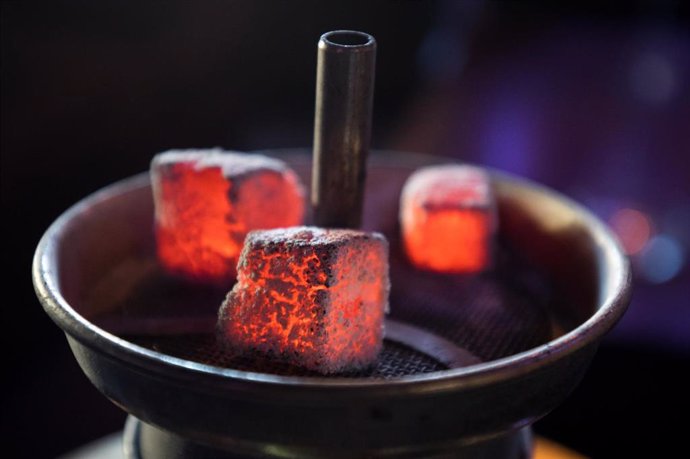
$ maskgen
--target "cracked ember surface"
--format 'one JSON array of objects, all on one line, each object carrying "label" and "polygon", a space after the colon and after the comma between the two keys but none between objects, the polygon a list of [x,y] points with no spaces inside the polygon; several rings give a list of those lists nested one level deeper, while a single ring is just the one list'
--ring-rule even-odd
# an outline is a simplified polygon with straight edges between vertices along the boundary
[{"label": "cracked ember surface", "polygon": [[463,273],[480,272],[490,264],[492,239],[496,226],[492,192],[488,175],[480,168],[464,165],[444,165],[423,168],[412,174],[405,184],[401,195],[400,218],[404,246],[408,259],[417,267],[433,271],[451,273]]},{"label": "cracked ember surface", "polygon": [[304,212],[304,189],[295,173],[281,161],[260,155],[226,152],[214,148],[213,150],[199,150],[171,151],[155,155],[151,165],[151,175],[155,207],[155,229],[159,261],[168,271],[196,281],[230,284],[236,275],[236,267],[245,236],[250,230],[284,227],[302,224]]},{"label": "cracked ember surface", "polygon": [[381,234],[349,230],[297,227],[293,228],[251,232],[248,236],[238,266],[238,281],[221,307],[218,324],[219,338],[232,353],[255,354],[327,374],[364,368],[374,363],[382,346],[384,317],[388,303],[389,285],[388,262],[388,243]]}]

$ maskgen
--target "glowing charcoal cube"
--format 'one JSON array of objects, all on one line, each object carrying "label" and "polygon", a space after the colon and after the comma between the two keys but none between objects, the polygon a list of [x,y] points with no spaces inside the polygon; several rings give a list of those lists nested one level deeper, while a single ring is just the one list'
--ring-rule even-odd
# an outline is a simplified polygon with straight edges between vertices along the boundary
[{"label": "glowing charcoal cube", "polygon": [[492,191],[489,177],[483,169],[466,165],[441,165],[419,169],[409,177],[403,188],[400,207],[400,217],[403,242],[408,259],[416,266],[422,269],[447,273],[469,273],[483,271],[491,263],[491,243],[496,225]]},{"label": "glowing charcoal cube", "polygon": [[213,149],[201,150],[169,151],[156,155],[151,163],[151,176],[155,207],[155,228],[158,257],[164,268],[172,273],[194,280],[230,285],[236,274],[236,266],[245,236],[250,230],[301,225],[304,212],[304,189],[295,173],[281,161],[256,154],[243,154]]},{"label": "glowing charcoal cube", "polygon": [[383,235],[351,230],[308,227],[250,232],[248,236],[238,264],[238,282],[228,295],[219,312],[219,338],[231,352],[242,354],[256,354],[325,374],[360,369],[374,363],[382,347],[384,316],[387,309],[389,288],[388,259],[388,244]]}]

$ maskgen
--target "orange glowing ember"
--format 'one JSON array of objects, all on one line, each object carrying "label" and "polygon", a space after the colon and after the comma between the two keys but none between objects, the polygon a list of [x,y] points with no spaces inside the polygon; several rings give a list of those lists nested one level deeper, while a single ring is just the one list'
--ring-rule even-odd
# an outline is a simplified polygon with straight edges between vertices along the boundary
[{"label": "orange glowing ember", "polygon": [[408,258],[415,265],[423,269],[449,273],[478,272],[486,268],[490,261],[490,247],[495,225],[491,188],[487,174],[480,168],[463,165],[446,165],[423,168],[417,171],[407,181],[403,189],[401,200],[400,213],[403,241]]},{"label": "orange glowing ember", "polygon": [[325,374],[366,367],[374,362],[382,346],[384,315],[387,307],[389,286],[388,267],[388,243],[382,235],[351,230],[329,230],[311,227],[298,227],[280,230],[254,231],[248,235],[238,266],[238,281],[222,305],[219,315],[219,338],[232,351],[238,353],[254,352]]},{"label": "orange glowing ember", "polygon": [[254,229],[273,228],[301,224],[304,212],[304,190],[297,177],[283,162],[263,156],[208,150],[204,151],[172,151],[156,155],[152,162],[151,173],[156,215],[156,233],[158,256],[161,263],[168,271],[194,280],[229,284],[236,274],[235,269],[246,233]]}]

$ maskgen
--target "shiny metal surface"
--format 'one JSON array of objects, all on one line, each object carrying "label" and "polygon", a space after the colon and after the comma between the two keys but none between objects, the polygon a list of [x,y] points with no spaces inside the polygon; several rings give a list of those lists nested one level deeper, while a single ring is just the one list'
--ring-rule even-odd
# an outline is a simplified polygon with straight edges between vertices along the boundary
[{"label": "shiny metal surface", "polygon": [[366,171],[366,164],[370,144],[376,50],[376,40],[364,32],[341,30],[324,33],[318,44],[317,75],[313,153],[314,158],[312,204],[316,226],[356,228],[360,227]]},{"label": "shiny metal surface", "polygon": [[[599,341],[623,314],[629,300],[630,278],[627,262],[608,230],[586,210],[566,198],[533,183],[496,173],[495,177],[502,237],[538,266],[570,301],[560,304],[565,310],[555,312],[573,319],[573,329],[546,344],[510,356],[465,367],[386,380],[283,376],[215,367],[177,358],[135,345],[92,324],[86,316],[93,312],[80,310],[85,285],[97,282],[105,263],[143,251],[147,236],[141,224],[150,220],[145,176],[122,181],[89,197],[72,207],[51,226],[37,248],[33,270],[36,292],[47,313],[64,330],[76,358],[89,379],[110,399],[143,422],[221,450],[241,443],[246,451],[281,451],[277,457],[319,456],[335,450],[345,455],[389,456],[411,454],[418,450],[457,451],[480,443],[488,447],[493,439],[531,424],[557,406],[579,382],[596,350]],[[371,170],[406,170],[439,160],[418,155],[384,154],[371,157]],[[390,225],[393,211],[376,213],[364,226]]]}]

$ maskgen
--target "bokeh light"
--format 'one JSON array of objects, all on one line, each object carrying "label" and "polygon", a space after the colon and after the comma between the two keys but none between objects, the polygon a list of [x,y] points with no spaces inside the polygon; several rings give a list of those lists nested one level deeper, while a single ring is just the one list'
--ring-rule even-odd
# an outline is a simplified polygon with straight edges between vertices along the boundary
[{"label": "bokeh light", "polygon": [[615,212],[609,220],[609,225],[617,236],[623,247],[626,254],[630,255],[634,255],[640,252],[649,241],[652,234],[652,223],[650,218],[644,213],[638,210],[630,208],[623,208]]},{"label": "bokeh light", "polygon": [[643,53],[637,57],[633,63],[630,74],[630,86],[635,97],[642,101],[652,104],[660,104],[669,101],[677,90],[677,78],[676,71],[671,61],[664,55],[657,53]]},{"label": "bokeh light", "polygon": [[673,237],[666,235],[659,235],[652,238],[640,254],[638,261],[638,273],[646,280],[652,283],[657,284],[667,282],[674,278],[681,270],[685,261],[685,257],[683,249],[680,243]]}]

